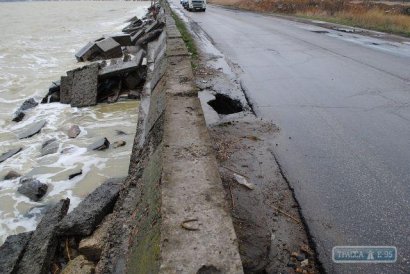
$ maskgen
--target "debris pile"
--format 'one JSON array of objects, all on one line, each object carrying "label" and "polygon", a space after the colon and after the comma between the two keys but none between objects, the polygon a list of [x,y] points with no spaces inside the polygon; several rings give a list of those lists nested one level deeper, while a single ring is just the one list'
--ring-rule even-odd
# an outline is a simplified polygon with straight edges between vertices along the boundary
[{"label": "debris pile", "polygon": [[[77,52],[75,56],[79,62],[88,61],[94,62],[84,66],[67,72],[60,80],[52,83],[46,96],[42,99],[41,103],[46,103],[59,102],[65,104],[71,104],[72,107],[81,107],[92,106],[102,102],[113,103],[121,99],[138,99],[144,83],[146,75],[146,66],[147,44],[152,41],[158,38],[162,32],[165,24],[163,17],[157,17],[157,13],[151,12],[141,19],[134,17],[129,20],[129,25],[123,29],[123,33],[116,34],[99,38],[92,42],[90,42]],[[16,112],[15,119],[19,119]]]},{"label": "debris pile", "polygon": [[[53,205],[42,206],[47,209],[35,231],[9,236],[0,248],[0,273],[93,273],[100,259],[101,253],[106,241],[108,230],[113,225],[114,219],[110,217],[124,183],[124,179],[110,179],[104,183],[91,193],[73,210],[67,214],[70,202],[68,198],[64,199]],[[148,43],[159,37],[165,24],[163,12],[157,3],[149,8],[149,12],[143,19],[131,18],[123,33],[101,38],[87,45],[76,54],[78,61],[96,61],[82,67],[69,71],[58,81],[52,83],[47,94],[40,103],[44,104],[58,102],[77,107],[91,106],[101,102],[113,103],[123,97],[137,99],[146,80]],[[18,192],[32,200],[38,202],[48,193],[49,185],[35,178],[23,176],[11,170],[3,179],[8,180],[20,177]],[[125,146],[125,141],[117,141],[112,144],[103,136],[87,147],[89,151],[98,151]],[[45,119],[21,129],[17,136],[21,139],[30,137],[40,132],[47,123]],[[42,142],[40,152],[42,156],[58,152],[60,146],[55,137]],[[15,112],[16,122],[21,121],[24,117],[26,110],[34,107],[39,103],[30,98]],[[21,152],[24,148],[15,148],[0,154],[0,163]],[[81,132],[81,128],[75,124],[66,129],[67,138],[76,138]],[[66,178],[70,180],[83,174],[83,170],[77,170]],[[117,135],[125,135],[123,131],[117,130]],[[67,153],[64,149],[60,153]]]},{"label": "debris pile", "polygon": [[[87,273],[93,273],[95,268],[95,261],[99,260],[104,237],[106,237],[108,220],[118,196],[123,183],[123,179],[112,179],[107,181],[90,194],[71,212],[67,214],[70,202],[68,198],[62,200],[48,208],[37,227],[35,231],[9,236],[0,248],[0,273],[62,273],[77,273],[81,270],[87,269]],[[33,184],[37,181],[27,177],[25,184]]]}]

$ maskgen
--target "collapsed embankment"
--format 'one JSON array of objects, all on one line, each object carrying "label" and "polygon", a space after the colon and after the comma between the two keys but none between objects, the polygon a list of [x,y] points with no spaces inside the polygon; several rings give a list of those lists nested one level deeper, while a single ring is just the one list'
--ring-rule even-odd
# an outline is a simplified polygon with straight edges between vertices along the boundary
[{"label": "collapsed embankment", "polygon": [[[129,176],[125,179],[109,180],[84,199],[76,209],[66,215],[69,204],[69,200],[62,200],[47,212],[35,231],[10,237],[0,249],[11,256],[0,258],[1,273],[27,273],[29,267],[31,273],[89,273],[94,271],[100,273],[242,273],[242,266],[238,250],[237,241],[230,214],[227,208],[217,164],[196,88],[193,83],[193,77],[189,54],[167,6],[164,2],[161,8],[155,8],[156,20],[165,23],[165,31],[147,45],[147,76],[141,95],[138,124],[129,169]],[[63,268],[55,268],[59,263]]]}]

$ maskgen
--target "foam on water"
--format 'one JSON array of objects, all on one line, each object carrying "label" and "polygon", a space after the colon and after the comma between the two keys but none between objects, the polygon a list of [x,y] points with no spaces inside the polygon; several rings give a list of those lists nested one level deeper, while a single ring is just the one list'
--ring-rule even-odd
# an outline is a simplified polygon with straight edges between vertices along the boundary
[{"label": "foam on water", "polygon": [[[109,177],[123,177],[127,175],[130,155],[136,126],[138,102],[134,101],[116,103],[111,105],[103,104],[93,107],[79,109],[58,103],[42,104],[28,111],[24,120],[19,123],[11,122],[12,114],[26,98],[33,97],[38,101],[45,95],[52,81],[58,80],[66,71],[82,65],[76,63],[74,53],[89,41],[111,33],[119,33],[126,24],[125,21],[134,16],[143,17],[150,2],[79,2],[44,2],[0,3],[0,26],[3,30],[0,42],[0,154],[13,147],[23,147],[21,152],[0,164],[0,244],[10,235],[35,229],[45,209],[60,199],[68,197],[71,201],[70,212],[87,195]],[[10,170],[14,170],[26,176],[31,176],[49,185],[48,194],[39,202],[35,202],[18,193],[19,179],[1,181],[4,175]],[[126,146],[115,149],[111,148],[105,151],[88,151],[87,147],[101,137],[106,137],[112,142],[119,140],[126,140]],[[43,119],[47,122],[41,133],[27,139],[18,140],[17,134],[25,128]],[[59,145],[58,153],[41,156],[41,143],[55,137]],[[79,125],[81,132],[77,138],[71,139],[66,136],[67,129],[74,124]],[[69,180],[68,176],[81,170],[83,174]],[[129,134],[117,136],[116,130],[121,130]]]}]

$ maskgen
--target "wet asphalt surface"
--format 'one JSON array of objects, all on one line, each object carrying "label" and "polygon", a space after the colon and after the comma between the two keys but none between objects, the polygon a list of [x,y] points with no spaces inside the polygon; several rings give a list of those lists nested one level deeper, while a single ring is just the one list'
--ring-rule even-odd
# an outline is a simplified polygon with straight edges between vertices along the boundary
[{"label": "wet asphalt surface", "polygon": [[[324,268],[329,273],[409,273],[410,269],[410,42],[395,42],[327,29],[315,26],[248,12],[235,11],[209,5],[205,13],[185,12],[186,16],[199,25],[209,36],[220,51],[233,63],[240,67],[240,77],[254,106],[257,115],[273,122],[280,128],[280,137],[274,150],[283,171],[293,188]],[[332,260],[332,248],[337,245],[359,245],[396,246],[398,250],[398,261],[393,264],[335,264]],[[175,7],[182,9],[178,2],[173,2]]]}]

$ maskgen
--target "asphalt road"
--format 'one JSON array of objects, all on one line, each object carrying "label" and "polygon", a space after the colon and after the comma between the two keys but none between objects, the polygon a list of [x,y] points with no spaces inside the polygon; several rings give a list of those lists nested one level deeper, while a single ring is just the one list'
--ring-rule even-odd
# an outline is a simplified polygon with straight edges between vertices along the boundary
[{"label": "asphalt road", "polygon": [[[281,133],[275,152],[281,166],[294,191],[324,267],[328,273],[410,273],[410,43],[398,43],[337,31],[329,30],[316,26],[248,12],[235,11],[209,5],[206,13],[193,13],[185,12],[186,16],[199,25],[209,36],[217,48],[233,63],[241,68],[240,76],[248,90],[248,94],[259,116],[272,121],[280,127]],[[358,245],[397,246],[398,258],[396,264],[334,264],[331,256],[332,248],[337,245]],[[174,6],[181,10],[181,5],[175,1]]]}]

